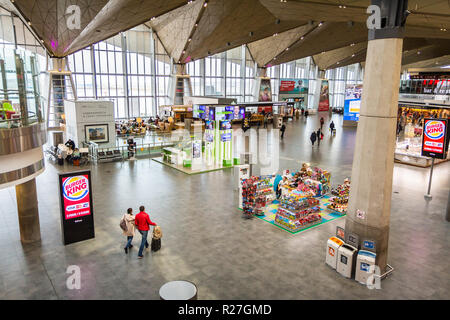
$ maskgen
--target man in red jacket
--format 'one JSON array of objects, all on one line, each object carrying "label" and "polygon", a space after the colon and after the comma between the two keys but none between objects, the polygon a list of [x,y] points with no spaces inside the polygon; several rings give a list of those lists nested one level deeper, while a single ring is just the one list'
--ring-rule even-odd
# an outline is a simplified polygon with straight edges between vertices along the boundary
[{"label": "man in red jacket", "polygon": [[151,221],[148,214],[144,212],[145,208],[144,206],[140,206],[139,210],[141,211],[135,216],[135,225],[139,232],[142,236],[142,239],[138,254],[139,259],[143,258],[143,256],[144,244],[147,249],[149,246],[147,239],[148,233],[150,229],[149,225],[156,226],[157,224]]}]

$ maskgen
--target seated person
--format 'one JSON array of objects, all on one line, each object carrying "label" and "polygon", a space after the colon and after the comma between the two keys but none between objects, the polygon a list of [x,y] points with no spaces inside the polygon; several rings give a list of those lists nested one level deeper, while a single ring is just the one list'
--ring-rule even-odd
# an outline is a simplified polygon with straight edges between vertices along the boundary
[{"label": "seated person", "polygon": [[75,148],[72,154],[72,160],[79,160],[81,156],[80,153],[79,149],[77,148]]}]

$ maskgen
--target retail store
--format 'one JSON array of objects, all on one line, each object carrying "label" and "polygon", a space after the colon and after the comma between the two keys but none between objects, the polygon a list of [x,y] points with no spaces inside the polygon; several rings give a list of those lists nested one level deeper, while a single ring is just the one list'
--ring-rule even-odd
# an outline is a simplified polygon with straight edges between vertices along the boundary
[{"label": "retail store", "polygon": [[[435,119],[450,119],[450,104],[443,101],[441,103],[430,100],[426,102],[414,101],[416,102],[399,101],[399,105],[397,123],[397,139],[395,153],[395,161],[401,163],[423,167],[430,167],[432,158],[422,156],[422,151],[423,129],[424,119],[430,118]],[[445,159],[436,159],[435,164],[448,161],[449,157]]]}]

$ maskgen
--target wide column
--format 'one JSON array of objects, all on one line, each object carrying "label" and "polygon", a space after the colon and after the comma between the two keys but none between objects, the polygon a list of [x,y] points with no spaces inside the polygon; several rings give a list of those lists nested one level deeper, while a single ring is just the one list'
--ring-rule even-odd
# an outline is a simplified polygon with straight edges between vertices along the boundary
[{"label": "wide column", "polygon": [[376,241],[376,263],[384,273],[387,263],[391,200],[396,130],[396,123],[403,40],[401,31],[405,19],[397,19],[404,16],[405,1],[386,1],[387,5],[381,6],[388,9],[382,16],[387,16],[388,21],[383,30],[370,30],[366,61],[366,69],[364,77],[362,100],[353,161],[351,181],[351,189],[345,227],[346,236],[353,233],[359,236],[361,240],[367,239]]},{"label": "wide column", "polygon": [[23,243],[27,243],[36,242],[41,240],[40,229],[36,183],[34,178],[24,183],[15,186],[18,211],[19,223],[21,240]]}]

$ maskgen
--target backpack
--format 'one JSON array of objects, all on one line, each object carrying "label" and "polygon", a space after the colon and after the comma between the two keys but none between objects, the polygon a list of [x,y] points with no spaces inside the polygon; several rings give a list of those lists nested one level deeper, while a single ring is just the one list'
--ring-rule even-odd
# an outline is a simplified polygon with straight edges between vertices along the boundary
[{"label": "backpack", "polygon": [[128,230],[125,218],[125,217],[124,215],[120,221],[119,225],[121,229],[125,232],[129,231]]}]

